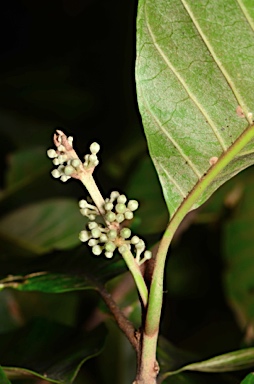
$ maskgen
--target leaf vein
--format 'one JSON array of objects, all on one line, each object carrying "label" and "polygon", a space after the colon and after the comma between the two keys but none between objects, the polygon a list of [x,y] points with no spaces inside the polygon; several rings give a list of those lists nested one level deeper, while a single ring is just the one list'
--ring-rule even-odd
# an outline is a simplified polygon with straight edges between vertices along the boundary
[{"label": "leaf vein", "polygon": [[199,34],[206,46],[218,67],[221,72],[225,78],[231,89],[239,105],[243,108],[245,116],[249,123],[251,123],[251,122],[248,116],[248,111],[244,110],[244,106],[245,104],[243,99],[241,95],[238,91],[236,86],[233,80],[215,52],[207,37],[206,37],[198,23],[194,15],[186,1],[187,0],[181,0],[182,3],[184,7],[189,15]]},{"label": "leaf vein", "polygon": [[167,177],[171,182],[178,190],[183,197],[185,199],[188,193],[188,192],[186,193],[177,182],[174,177],[170,175],[166,168],[163,167],[163,165],[155,160],[154,161],[156,164],[157,169],[158,168],[161,168],[164,173],[165,173]]},{"label": "leaf vein", "polygon": [[145,9],[145,19],[148,31],[153,42],[154,46],[168,67],[173,73],[176,77],[192,101],[199,110],[206,120],[210,126],[222,148],[224,152],[228,149],[216,126],[212,120],[198,100],[195,96],[188,88],[187,84],[168,59],[160,47],[156,40],[150,25],[148,21],[148,18],[146,12],[146,7]]},{"label": "leaf vein", "polygon": [[254,22],[250,16],[247,10],[242,1],[243,0],[236,0],[236,1],[241,9],[241,10],[250,26],[254,32]]}]

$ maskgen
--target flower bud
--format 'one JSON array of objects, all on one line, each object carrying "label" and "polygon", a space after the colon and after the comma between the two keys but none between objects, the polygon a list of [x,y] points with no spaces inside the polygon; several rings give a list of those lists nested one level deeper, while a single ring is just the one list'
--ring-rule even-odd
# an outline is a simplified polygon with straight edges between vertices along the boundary
[{"label": "flower bud", "polygon": [[101,246],[97,245],[96,245],[92,247],[92,252],[93,254],[98,256],[102,253],[102,249]]},{"label": "flower bud", "polygon": [[52,159],[57,157],[58,156],[55,150],[53,149],[49,149],[47,152],[47,156]]},{"label": "flower bud", "polygon": [[96,154],[98,153],[100,149],[100,145],[96,142],[92,143],[90,146],[90,150],[92,154]]},{"label": "flower bud", "polygon": [[129,200],[128,204],[127,206],[129,210],[130,208],[130,211],[134,211],[138,208],[139,204],[138,201],[134,200]]},{"label": "flower bud", "polygon": [[128,239],[131,235],[131,230],[128,228],[123,228],[120,232],[121,237],[125,238],[123,239]]},{"label": "flower bud", "polygon": [[125,195],[121,195],[117,198],[117,202],[121,204],[125,204],[127,200],[126,196]]},{"label": "flower bud", "polygon": [[88,241],[88,240],[90,237],[90,235],[88,231],[84,230],[79,233],[79,237],[80,241],[84,242]]}]

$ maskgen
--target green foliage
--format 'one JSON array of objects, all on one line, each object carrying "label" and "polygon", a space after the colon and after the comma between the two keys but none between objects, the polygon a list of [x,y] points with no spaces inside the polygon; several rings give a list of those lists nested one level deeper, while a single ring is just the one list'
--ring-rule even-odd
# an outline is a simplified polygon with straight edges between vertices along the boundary
[{"label": "green foliage", "polygon": [[[200,182],[211,166],[212,159],[219,157],[226,152],[252,120],[252,114],[254,109],[252,93],[253,63],[254,46],[250,44],[246,49],[246,41],[253,41],[253,32],[249,23],[253,23],[250,4],[246,3],[242,10],[237,3],[232,1],[226,5],[222,2],[212,1],[207,7],[202,2],[182,1],[159,1],[140,0],[137,27],[137,53],[136,74],[139,105],[149,146],[150,153],[158,173],[169,210],[172,216],[196,184]],[[253,163],[253,144],[249,143],[226,168],[222,170],[194,204],[193,207],[198,207],[222,184],[240,171]],[[239,103],[242,108],[243,119],[236,112]]]},{"label": "green foliage", "polygon": [[[79,368],[84,362],[100,353],[105,342],[106,330],[103,325],[88,334],[59,324],[39,319],[36,319],[33,323],[29,323],[24,327],[1,336],[1,359],[3,368],[7,375],[14,377],[31,376],[35,375],[50,382],[61,384],[72,384],[78,372]],[[12,344],[15,339],[15,345]]]}]

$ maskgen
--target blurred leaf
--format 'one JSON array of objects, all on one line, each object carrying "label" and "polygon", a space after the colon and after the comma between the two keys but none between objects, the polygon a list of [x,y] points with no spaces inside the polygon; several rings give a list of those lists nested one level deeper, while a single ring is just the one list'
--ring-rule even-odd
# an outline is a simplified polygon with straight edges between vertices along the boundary
[{"label": "blurred leaf", "polygon": [[[162,336],[160,336],[159,339],[157,352],[158,354],[158,359],[160,366],[160,376],[159,383],[178,384],[222,384],[233,383],[235,384],[239,381],[232,380],[232,378],[227,375],[206,374],[206,373],[183,372],[187,366],[192,366],[190,363],[197,360],[197,357],[190,353],[182,350],[176,347]],[[182,369],[181,367],[184,365]]]},{"label": "blurred leaf", "polygon": [[[226,5],[216,0],[210,1],[207,7],[202,1],[178,0],[173,1],[159,0],[140,0],[139,5],[137,25],[137,52],[136,77],[139,106],[151,155],[159,176],[168,208],[172,216],[196,185],[196,197],[191,201],[193,209],[204,203],[215,190],[226,181],[245,168],[253,164],[253,129],[247,130],[241,140],[244,147],[239,153],[233,151],[240,143],[236,141],[252,121],[252,114],[254,110],[252,80],[254,76],[253,58],[254,54],[254,33],[250,25],[253,21],[252,4],[247,2],[240,6],[235,2]],[[215,167],[211,169],[210,160],[219,158]],[[225,159],[232,159],[226,167]],[[230,158],[234,153],[235,159]]]},{"label": "blurred leaf", "polygon": [[[96,289],[108,281],[126,271],[126,266],[121,258],[115,257],[111,260],[93,255],[85,252],[85,247],[81,246],[79,249],[53,258],[50,254],[48,258],[38,260],[33,263],[23,263],[21,268],[18,262],[15,269],[13,266],[13,260],[8,263],[2,263],[2,270],[0,284],[0,290],[9,287],[22,291],[38,291],[50,293],[58,293],[90,289]],[[32,270],[37,272],[28,272]]]},{"label": "blurred leaf", "polygon": [[133,173],[128,186],[127,187],[127,192],[128,196],[132,196],[140,202],[140,206],[134,219],[133,224],[135,231],[141,234],[152,234],[160,232],[165,229],[168,219],[168,214],[166,205],[163,198],[161,189],[157,175],[151,160],[147,155],[142,161],[138,167]]},{"label": "blurred leaf", "polygon": [[254,374],[252,373],[251,373],[247,375],[243,381],[242,380],[240,384],[253,384],[254,382]]},{"label": "blurred leaf", "polygon": [[248,348],[242,350],[231,352],[221,355],[214,357],[210,359],[199,362],[189,364],[182,367],[174,371],[168,372],[163,375],[165,377],[178,374],[184,371],[194,371],[215,373],[222,372],[228,372],[241,370],[249,368],[254,366],[254,348]]},{"label": "blurred leaf", "polygon": [[37,319],[32,323],[16,331],[0,335],[0,360],[5,372],[8,377],[20,377],[28,375],[35,375],[51,382],[65,384],[69,384],[73,382],[82,364],[89,359],[99,354],[102,350],[105,341],[106,333],[106,329],[103,324],[91,332],[87,333],[81,332],[58,323]]},{"label": "blurred leaf", "polygon": [[2,368],[1,366],[0,369],[0,380],[1,384],[11,384],[11,383],[6,376],[3,369]]},{"label": "blurred leaf", "polygon": [[254,185],[253,170],[251,169],[245,174],[245,182],[243,188],[243,196],[239,205],[233,216],[224,226],[223,246],[225,251],[224,254],[226,267],[225,280],[225,287],[228,302],[236,312],[237,318],[242,328],[246,327],[247,324],[254,321],[254,284],[253,279],[254,271],[253,248],[254,228],[253,230],[254,207],[254,202],[253,198],[254,190]]},{"label": "blurred leaf", "polygon": [[5,188],[8,189],[4,192],[8,194],[11,190],[19,188],[31,182],[35,179],[40,177],[44,173],[49,172],[52,166],[46,154],[45,148],[38,147],[25,150],[21,150],[13,153],[8,157],[8,170],[6,176],[6,183]]},{"label": "blurred leaf", "polygon": [[22,253],[28,255],[35,256],[57,249],[66,249],[71,248],[80,243],[78,236],[79,232],[83,229],[86,223],[86,219],[80,214],[77,203],[72,199],[63,198],[61,199],[52,199],[33,204],[28,205],[8,214],[0,220],[0,237],[4,245],[4,251],[8,248],[8,244],[12,247],[16,247],[16,254]]}]

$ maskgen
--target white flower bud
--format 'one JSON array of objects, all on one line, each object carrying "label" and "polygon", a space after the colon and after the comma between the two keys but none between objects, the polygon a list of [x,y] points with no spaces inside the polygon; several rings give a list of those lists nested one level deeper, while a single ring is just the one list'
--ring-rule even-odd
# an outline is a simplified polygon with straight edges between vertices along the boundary
[{"label": "white flower bud", "polygon": [[117,202],[121,204],[125,204],[127,201],[127,197],[126,196],[122,194],[123,195],[118,196],[117,201]]},{"label": "white flower bud", "polygon": [[124,203],[118,203],[117,205],[116,203],[115,210],[117,213],[124,213],[126,211],[126,207]]},{"label": "white flower bud", "polygon": [[148,250],[144,252],[144,259],[147,260],[151,259],[152,257],[152,252]]},{"label": "white flower bud", "polygon": [[101,236],[101,232],[99,228],[95,228],[91,230],[92,237],[97,239],[98,238]]},{"label": "white flower bud", "polygon": [[136,249],[141,250],[143,249],[144,251],[145,247],[145,244],[143,240],[141,238],[138,243],[135,245]]},{"label": "white flower bud", "polygon": [[100,149],[100,145],[96,142],[92,143],[90,146],[90,150],[92,154],[96,154],[98,153]]},{"label": "white flower bud", "polygon": [[108,258],[112,258],[113,256],[113,252],[105,252],[105,256]]},{"label": "white flower bud", "polygon": [[116,221],[119,223],[123,222],[125,219],[125,218],[124,214],[120,213],[119,212],[116,216]]},{"label": "white flower bud", "polygon": [[79,233],[79,237],[80,241],[85,242],[89,240],[90,236],[89,232],[85,230],[84,230]]},{"label": "white flower bud", "polygon": [[125,218],[125,219],[130,220],[134,217],[133,212],[127,210],[124,214]]},{"label": "white flower bud", "polygon": [[67,165],[66,167],[65,165],[64,172],[66,176],[69,176],[75,172],[75,170],[71,165]]},{"label": "white flower bud", "polygon": [[117,191],[112,191],[110,195],[110,201],[112,201],[112,202],[119,197],[117,196],[120,196],[120,193]]},{"label": "white flower bud", "polygon": [[84,199],[83,199],[79,201],[79,207],[82,208],[86,208],[87,206],[87,201]]},{"label": "white flower bud", "polygon": [[58,158],[54,158],[53,161],[52,161],[55,166],[58,166],[60,163]]},{"label": "white flower bud", "polygon": [[114,212],[107,212],[105,216],[105,219],[110,222],[113,222],[115,220],[116,216]]},{"label": "white flower bud", "polygon": [[53,149],[49,149],[47,152],[47,156],[52,159],[57,157],[58,156],[55,150]]},{"label": "white flower bud", "polygon": [[116,245],[112,242],[107,242],[105,245],[105,250],[108,252],[114,252],[115,248],[116,250]]},{"label": "white flower bud", "polygon": [[79,159],[74,159],[71,161],[71,165],[75,168],[77,168],[81,163]]},{"label": "white flower bud", "polygon": [[117,236],[117,231],[115,230],[109,230],[108,234],[107,232],[108,239],[113,240],[115,240]]},{"label": "white flower bud", "polygon": [[88,224],[88,228],[91,230],[98,227],[98,224],[97,223],[93,221],[94,222],[89,222]]},{"label": "white flower bud", "polygon": [[54,169],[51,173],[54,178],[58,178],[62,175],[61,174],[58,169]]},{"label": "white flower bud", "polygon": [[104,206],[105,210],[107,211],[111,211],[113,208],[113,204],[110,202],[106,202]]},{"label": "white flower bud", "polygon": [[100,238],[99,239],[100,242],[102,243],[106,243],[108,240],[108,238],[106,234],[101,234]]},{"label": "white flower bud", "polygon": [[139,205],[138,201],[134,200],[129,200],[128,205],[127,204],[128,209],[132,210],[130,211],[135,211],[137,209]]},{"label": "white flower bud", "polygon": [[92,239],[89,240],[88,243],[89,246],[92,247],[98,244],[98,240],[92,238]]},{"label": "white flower bud", "polygon": [[98,256],[102,253],[102,249],[101,246],[97,245],[96,245],[92,247],[92,250],[93,254]]},{"label": "white flower bud", "polygon": [[70,176],[62,175],[60,178],[61,181],[64,182],[68,181],[70,178]]},{"label": "white flower bud", "polygon": [[131,230],[128,228],[123,228],[120,232],[121,237],[125,238],[123,239],[128,239],[131,235]]},{"label": "white flower bud", "polygon": [[138,243],[140,239],[139,238],[138,236],[133,236],[131,239],[131,244],[135,244],[134,245]]}]

